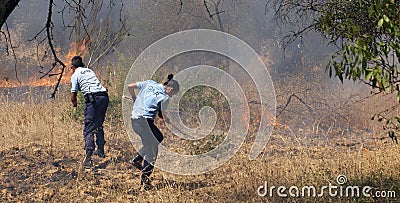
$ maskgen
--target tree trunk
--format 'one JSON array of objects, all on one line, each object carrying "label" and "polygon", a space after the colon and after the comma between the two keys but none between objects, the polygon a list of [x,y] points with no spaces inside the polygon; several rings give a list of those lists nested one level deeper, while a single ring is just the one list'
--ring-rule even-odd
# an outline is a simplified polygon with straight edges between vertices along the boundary
[{"label": "tree trunk", "polygon": [[2,27],[6,20],[18,4],[21,1],[19,0],[0,0],[0,28]]}]

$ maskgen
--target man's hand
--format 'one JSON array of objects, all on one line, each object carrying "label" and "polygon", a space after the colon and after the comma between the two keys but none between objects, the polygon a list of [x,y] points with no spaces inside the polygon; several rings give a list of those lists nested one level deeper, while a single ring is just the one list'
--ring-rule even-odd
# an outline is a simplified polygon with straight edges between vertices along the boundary
[{"label": "man's hand", "polygon": [[160,127],[159,128],[163,129],[161,128],[166,128],[166,122],[165,124],[166,121],[165,120],[161,118],[157,118],[156,120],[156,124]]},{"label": "man's hand", "polygon": [[136,83],[132,83],[128,85],[128,90],[132,98],[132,100],[135,100],[136,99],[136,95],[134,89],[137,88],[137,84]]},{"label": "man's hand", "polygon": [[122,98],[124,99],[128,99],[133,101],[137,98],[135,97],[130,97],[125,95],[124,94]]},{"label": "man's hand", "polygon": [[72,104],[72,106],[76,108],[77,106],[77,92],[71,92],[70,97]]}]

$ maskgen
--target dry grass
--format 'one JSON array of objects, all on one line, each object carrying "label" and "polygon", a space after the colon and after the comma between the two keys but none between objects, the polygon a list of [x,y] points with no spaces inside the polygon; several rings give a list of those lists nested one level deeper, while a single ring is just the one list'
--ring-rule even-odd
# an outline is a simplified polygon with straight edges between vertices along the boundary
[{"label": "dry grass", "polygon": [[[107,119],[105,127],[107,140],[106,150],[108,157],[102,160],[96,158],[97,172],[81,171],[80,164],[83,154],[82,125],[71,118],[69,103],[63,99],[39,104],[4,102],[0,106],[0,129],[2,133],[0,147],[1,168],[0,201],[4,202],[15,201],[112,202],[126,202],[130,201],[145,202],[276,202],[287,201],[291,202],[350,201],[350,199],[305,198],[288,199],[277,197],[259,197],[256,189],[266,181],[275,186],[296,186],[315,185],[316,187],[336,183],[336,177],[340,174],[345,174],[349,179],[348,183],[354,185],[369,185],[382,190],[395,190],[399,196],[400,170],[399,147],[388,140],[365,139],[356,143],[344,137],[332,137],[326,142],[321,143],[319,139],[310,139],[297,134],[274,134],[263,154],[253,161],[249,161],[247,155],[252,143],[248,141],[234,157],[220,168],[204,174],[193,176],[184,176],[171,174],[155,169],[154,178],[155,189],[147,191],[140,190],[138,173],[128,163],[134,152],[120,121]],[[396,201],[396,199],[373,199],[361,198],[356,201]],[[307,146],[303,145],[307,141]]]}]

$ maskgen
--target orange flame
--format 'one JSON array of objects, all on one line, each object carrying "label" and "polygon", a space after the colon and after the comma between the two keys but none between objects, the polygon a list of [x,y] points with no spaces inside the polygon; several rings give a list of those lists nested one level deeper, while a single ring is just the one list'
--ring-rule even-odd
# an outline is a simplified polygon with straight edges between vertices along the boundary
[{"label": "orange flame", "polygon": [[[58,73],[61,73],[61,68],[63,67],[58,67],[51,73],[45,77],[41,78],[42,75],[38,73],[34,75],[29,77],[29,79],[21,82],[9,80],[9,78],[5,77],[0,81],[0,88],[30,86],[34,87],[35,86],[51,86],[56,85],[59,77]],[[86,43],[87,44],[85,39],[80,42],[73,42],[70,44],[70,48],[66,56],[64,61],[68,61],[65,63],[66,67],[64,70],[63,76],[61,79],[60,84],[69,83],[72,75],[72,72],[70,68],[70,61],[73,56],[79,55],[83,57],[87,51]]]}]

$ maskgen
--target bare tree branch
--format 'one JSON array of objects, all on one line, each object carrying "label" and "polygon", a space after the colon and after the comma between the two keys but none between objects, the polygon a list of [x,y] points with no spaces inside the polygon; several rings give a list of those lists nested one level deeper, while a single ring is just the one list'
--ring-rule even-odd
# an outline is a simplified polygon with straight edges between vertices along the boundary
[{"label": "bare tree branch", "polygon": [[282,108],[280,112],[276,114],[276,117],[279,117],[287,107],[290,103],[292,98],[293,97],[297,98],[300,102],[306,106],[310,112],[311,112],[313,108],[307,104],[305,104],[307,103],[298,96],[294,93],[292,93],[288,98],[286,103]]},{"label": "bare tree branch", "polygon": [[50,0],[49,4],[47,20],[46,25],[46,31],[47,35],[48,43],[52,52],[55,62],[53,63],[53,67],[50,69],[54,69],[54,67],[58,64],[62,65],[61,72],[59,75],[56,85],[52,94],[51,93],[51,98],[55,99],[55,95],[58,90],[64,71],[66,67],[66,65],[60,60],[59,59],[55,50],[54,47],[52,40],[52,17],[53,1],[55,0]]},{"label": "bare tree branch", "polygon": [[177,14],[178,16],[181,12],[183,7],[183,2],[184,1],[180,0],[180,5],[179,10]]},{"label": "bare tree branch", "polygon": [[18,82],[21,84],[21,82],[18,77],[17,64],[18,60],[16,55],[14,49],[11,37],[11,34],[10,34],[7,22],[5,22],[5,24],[9,40],[8,40],[14,60],[14,68],[15,76]]},{"label": "bare tree branch", "polygon": [[6,21],[9,16],[17,6],[20,1],[21,0],[4,0],[0,1],[0,29]]},{"label": "bare tree branch", "polygon": [[[63,27],[71,30],[69,38],[73,40],[76,44],[76,48],[86,47],[76,51],[84,52],[88,51],[90,55],[90,59],[89,64],[97,63],[114,49],[119,43],[128,32],[128,30],[125,24],[123,11],[124,3],[122,0],[97,1],[91,0],[63,0],[64,4],[59,11],[55,11],[56,7],[54,0],[49,0],[48,11],[46,19],[45,26],[31,38],[26,41],[33,42],[39,39],[36,45],[36,57],[41,69],[39,72],[41,74],[40,78],[57,76],[57,81],[50,98],[54,98],[65,76],[65,70],[66,66],[59,57],[59,48],[55,41],[53,20],[56,12],[61,15]],[[5,37],[7,53],[13,54],[15,61],[14,67],[17,79],[21,83],[17,73],[17,56],[14,50],[16,48],[12,44],[10,32],[1,31]],[[49,66],[40,64],[51,55],[53,63]],[[117,6],[121,6],[118,13],[115,13],[112,9]],[[118,19],[121,26],[114,24]],[[68,22],[66,20],[72,17],[72,21]],[[75,53],[84,55],[87,53]],[[43,35],[44,39],[40,39]],[[95,39],[92,37],[98,37]],[[45,50],[41,50],[43,47]]]}]

